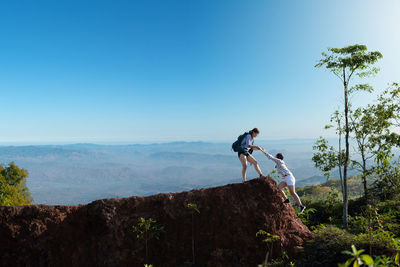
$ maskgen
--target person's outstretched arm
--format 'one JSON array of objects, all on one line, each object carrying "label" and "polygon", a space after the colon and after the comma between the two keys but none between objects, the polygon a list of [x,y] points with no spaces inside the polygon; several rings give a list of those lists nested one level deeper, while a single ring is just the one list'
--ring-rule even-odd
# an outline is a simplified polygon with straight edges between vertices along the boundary
[{"label": "person's outstretched arm", "polygon": [[250,148],[254,150],[261,150],[261,147],[252,145],[249,145],[249,149]]},{"label": "person's outstretched arm", "polygon": [[268,158],[276,163],[280,163],[280,159],[274,157],[268,153],[265,149],[262,148],[260,149],[267,157]]}]

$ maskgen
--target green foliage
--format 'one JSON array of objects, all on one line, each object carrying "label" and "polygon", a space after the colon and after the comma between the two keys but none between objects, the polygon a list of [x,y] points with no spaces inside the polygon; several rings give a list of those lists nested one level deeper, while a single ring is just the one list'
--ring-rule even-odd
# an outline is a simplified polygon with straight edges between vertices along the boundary
[{"label": "green foliage", "polygon": [[340,198],[339,196],[340,194],[337,188],[333,187],[331,187],[329,192],[328,193],[326,197],[326,201],[325,201],[329,208],[330,207],[331,207],[338,203],[340,203]]},{"label": "green foliage", "polygon": [[364,194],[366,199],[369,199],[366,177],[372,173],[377,168],[374,166],[368,166],[367,161],[372,158],[380,165],[387,169],[391,156],[392,144],[385,141],[386,136],[390,135],[390,128],[392,125],[391,120],[393,117],[393,112],[389,111],[384,105],[368,105],[367,107],[359,108],[354,111],[350,111],[349,116],[351,123],[351,130],[353,133],[353,137],[357,145],[356,150],[360,156],[360,160],[352,160],[352,168],[357,170],[362,173],[362,178],[364,186]]},{"label": "green foliage", "polygon": [[[337,132],[339,136],[339,154],[342,154],[341,145],[341,137],[344,132],[345,140],[345,155],[343,163],[340,156],[338,157],[340,161],[339,166],[343,197],[343,224],[344,228],[347,228],[348,205],[347,182],[347,170],[350,159],[349,136],[350,138],[349,111],[352,105],[349,101],[349,96],[356,91],[371,91],[371,87],[367,85],[358,85],[354,86],[349,89],[350,82],[354,74],[361,78],[371,76],[377,73],[379,69],[371,66],[376,63],[378,59],[382,58],[382,54],[377,51],[368,52],[365,45],[357,44],[341,48],[328,48],[328,51],[322,53],[322,58],[314,67],[324,67],[330,71],[340,79],[343,85],[344,99],[343,117],[345,124],[342,126],[341,112],[336,112],[338,120],[334,121],[338,123]],[[343,166],[343,175],[342,177],[341,166]],[[330,166],[325,162],[328,167]]]},{"label": "green foliage", "polygon": [[374,260],[370,255],[366,254],[361,254],[365,251],[363,249],[359,250],[358,251],[354,245],[351,246],[352,250],[353,251],[343,251],[343,253],[351,256],[344,264],[340,264],[338,265],[339,267],[358,266],[365,265],[377,267],[392,267],[400,266],[400,256],[399,252],[398,252],[391,257],[385,256],[387,255],[377,256]]},{"label": "green foliage", "polygon": [[346,260],[346,258],[341,252],[352,245],[354,242],[354,236],[346,231],[335,226],[320,225],[316,227],[315,226],[313,231],[315,235],[314,239],[306,243],[304,247],[304,252],[305,257],[304,261],[308,263],[313,263],[313,266],[328,266],[332,263],[337,262],[342,262]]},{"label": "green foliage", "polygon": [[325,138],[321,137],[314,143],[313,150],[316,151],[313,156],[312,159],[315,163],[315,167],[321,170],[327,178],[328,179],[330,178],[330,174],[333,169],[339,166],[339,157],[338,152],[336,152],[333,146],[329,146],[328,142]]},{"label": "green foliage", "polygon": [[280,236],[271,234],[265,231],[260,229],[256,234],[256,238],[258,236],[262,236],[266,238],[262,239],[262,242],[266,243],[267,250],[266,255],[264,262],[265,263],[263,263],[257,266],[261,267],[268,266],[268,259],[269,255],[272,255],[273,251],[273,245],[278,241],[280,241]]},{"label": "green foliage", "polygon": [[328,48],[328,51],[322,53],[322,59],[314,67],[325,67],[337,76],[341,77],[344,69],[346,71],[347,77],[342,77],[350,80],[353,74],[355,74],[361,78],[371,76],[377,73],[380,70],[371,66],[379,59],[382,58],[382,54],[377,51],[367,52],[367,47],[364,45],[355,44],[353,45],[341,48]]},{"label": "green foliage", "polygon": [[306,209],[303,213],[299,215],[299,217],[303,223],[304,224],[308,226],[310,225],[310,218],[311,214],[312,214],[316,212],[316,209],[312,208],[307,208],[309,209]]},{"label": "green foliage", "polygon": [[280,176],[279,174],[274,168],[273,170],[269,170],[271,171],[266,175],[268,176],[275,180],[279,185],[280,181],[283,181],[281,174]]},{"label": "green foliage", "polygon": [[345,264],[339,264],[340,267],[347,267],[352,265],[355,266],[360,266],[366,264],[364,265],[372,266],[374,263],[374,259],[373,261],[372,257],[367,254],[361,254],[365,251],[363,249],[359,250],[358,251],[354,245],[351,246],[352,250],[353,251],[343,251],[343,253],[351,256],[351,258],[346,261]]},{"label": "green foliage", "polygon": [[25,181],[28,176],[27,170],[20,168],[13,163],[15,162],[11,162],[8,166],[0,165],[0,205],[5,206],[23,205],[27,205],[32,204],[32,199],[29,190],[26,185]]},{"label": "green foliage", "polygon": [[154,238],[159,239],[161,233],[164,232],[164,227],[160,225],[155,224],[156,222],[157,221],[151,218],[147,219],[140,217],[136,225],[132,226],[132,232],[136,233],[136,238],[144,240],[145,244],[145,259],[147,262],[148,252],[148,241]]},{"label": "green foliage", "polygon": [[395,236],[400,237],[400,200],[388,200],[376,204],[376,208],[380,210],[380,219],[382,223],[382,228],[383,230],[392,232]]},{"label": "green foliage", "polygon": [[399,252],[396,253],[396,254],[391,257],[385,255],[377,256],[374,260],[374,267],[399,267],[400,265],[400,260],[399,262],[400,256]]},{"label": "green foliage", "polygon": [[[371,186],[370,190],[373,196],[379,201],[384,201],[388,199],[394,199],[392,200],[400,199],[399,195],[400,189],[400,169],[396,166],[385,167],[385,170],[381,170],[379,177]],[[395,164],[398,165],[398,163]]]},{"label": "green foliage", "polygon": [[373,253],[370,255],[392,255],[399,248],[400,240],[394,236],[391,232],[380,229],[373,230],[369,232],[363,232],[356,235],[352,234],[345,230],[335,226],[322,224],[312,228],[315,235],[314,239],[306,243],[304,247],[304,252],[305,258],[301,260],[304,263],[313,263],[313,266],[330,266],[336,262],[345,262],[346,258],[341,252],[354,245],[365,250],[369,250]]},{"label": "green foliage", "polygon": [[132,226],[132,230],[135,234],[136,232],[136,237],[139,239],[145,239],[149,240],[153,238],[159,239],[160,234],[164,231],[164,227],[159,225],[156,225],[156,220],[152,219],[153,218],[146,219],[142,217],[140,217],[136,225]]},{"label": "green foliage", "polygon": [[376,230],[365,233],[358,234],[354,239],[357,244],[365,248],[370,248],[371,252],[375,254],[375,255],[392,253],[400,248],[400,239],[396,238],[392,232],[381,230]]},{"label": "green foliage", "polygon": [[259,230],[256,234],[256,236],[265,236],[267,237],[263,239],[262,242],[269,243],[273,243],[280,240],[280,236],[271,234],[263,230]]},{"label": "green foliage", "polygon": [[197,206],[197,204],[193,203],[188,203],[187,206],[187,208],[191,209],[193,212],[196,212],[200,214],[200,212]]}]

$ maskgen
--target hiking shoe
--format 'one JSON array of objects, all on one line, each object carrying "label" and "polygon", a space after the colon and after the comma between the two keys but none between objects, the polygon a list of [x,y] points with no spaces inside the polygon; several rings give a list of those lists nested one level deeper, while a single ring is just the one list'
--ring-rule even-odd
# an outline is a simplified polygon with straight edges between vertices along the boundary
[{"label": "hiking shoe", "polygon": [[300,209],[298,214],[301,215],[299,214],[303,213],[306,208],[303,204],[301,207],[300,205]]},{"label": "hiking shoe", "polygon": [[285,203],[285,204],[290,202],[290,200],[288,198],[284,200],[286,201],[282,202]]}]

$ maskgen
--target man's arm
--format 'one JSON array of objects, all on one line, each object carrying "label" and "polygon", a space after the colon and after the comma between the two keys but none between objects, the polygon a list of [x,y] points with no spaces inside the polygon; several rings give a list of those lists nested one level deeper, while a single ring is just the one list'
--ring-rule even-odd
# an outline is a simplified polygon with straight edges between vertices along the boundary
[{"label": "man's arm", "polygon": [[274,157],[269,154],[265,149],[262,148],[260,149],[267,157],[268,158],[276,163],[280,163],[280,159]]}]

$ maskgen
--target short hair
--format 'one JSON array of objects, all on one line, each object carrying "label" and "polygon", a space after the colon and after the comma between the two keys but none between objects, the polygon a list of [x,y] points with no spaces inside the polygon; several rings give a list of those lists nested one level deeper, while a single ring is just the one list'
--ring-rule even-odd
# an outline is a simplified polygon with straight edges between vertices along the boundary
[{"label": "short hair", "polygon": [[284,158],[284,157],[281,153],[277,153],[276,155],[276,159],[277,158],[281,160],[285,159]]}]

